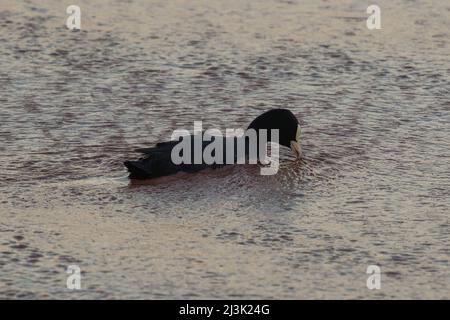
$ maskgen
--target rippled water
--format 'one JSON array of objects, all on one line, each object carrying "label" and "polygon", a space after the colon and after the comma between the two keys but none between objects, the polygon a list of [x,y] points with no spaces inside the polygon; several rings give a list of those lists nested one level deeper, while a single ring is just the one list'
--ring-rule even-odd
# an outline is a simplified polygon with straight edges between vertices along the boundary
[{"label": "rippled water", "polygon": [[[382,12],[382,30],[366,29],[367,4],[360,1],[219,1],[74,1],[82,10],[82,30],[74,33],[65,28],[66,3],[58,1],[1,1],[0,8],[0,236],[0,298],[129,298],[450,298],[449,246],[450,172],[450,85],[449,40],[450,3],[446,1],[376,1]],[[304,162],[284,161],[278,175],[262,177],[256,167],[239,166],[175,177],[144,184],[129,184],[122,161],[137,157],[132,149],[169,139],[173,129],[192,128],[194,120],[203,120],[204,127],[243,128],[260,113],[274,107],[290,108],[298,117],[303,127]],[[82,269],[82,291],[66,289],[66,267],[75,263]],[[382,290],[366,289],[366,267],[374,263],[382,268]]]}]

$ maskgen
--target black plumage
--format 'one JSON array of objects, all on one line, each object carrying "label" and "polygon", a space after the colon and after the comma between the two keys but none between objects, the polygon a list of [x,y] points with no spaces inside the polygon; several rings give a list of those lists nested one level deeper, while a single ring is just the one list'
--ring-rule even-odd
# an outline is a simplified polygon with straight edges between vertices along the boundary
[{"label": "black plumage", "polygon": [[[239,143],[244,143],[245,147],[244,159],[238,159],[247,163],[249,160],[249,150],[253,147],[249,145],[253,141],[246,136],[240,137],[230,137],[212,136],[210,141],[203,141],[201,136],[189,135],[191,136],[181,137],[179,140],[157,143],[154,147],[138,149],[136,150],[144,155],[140,159],[132,161],[125,161],[124,164],[128,169],[130,179],[150,179],[170,175],[179,172],[196,172],[206,168],[215,168],[220,167],[227,163],[232,159],[235,164],[238,161],[237,150]],[[291,148],[299,155],[300,151],[299,142],[299,137],[300,131],[297,118],[289,110],[283,109],[273,109],[264,113],[251,122],[247,129],[254,129],[258,134],[261,129],[267,129],[267,141],[273,141],[270,133],[270,129],[279,129],[279,144]],[[223,154],[220,161],[211,163],[206,163],[202,158],[201,163],[194,164],[194,141],[197,137],[201,142],[201,150],[202,154],[206,147],[218,139],[222,139],[223,150]],[[191,152],[190,163],[183,163],[177,164],[172,161],[172,150],[182,139],[190,139]],[[227,151],[233,150],[233,154],[227,156]],[[292,143],[299,145],[294,148]],[[253,146],[258,150],[259,140],[257,146]],[[234,146],[231,150],[231,142]],[[215,156],[214,151],[211,155]],[[184,156],[181,152],[180,156]]]}]

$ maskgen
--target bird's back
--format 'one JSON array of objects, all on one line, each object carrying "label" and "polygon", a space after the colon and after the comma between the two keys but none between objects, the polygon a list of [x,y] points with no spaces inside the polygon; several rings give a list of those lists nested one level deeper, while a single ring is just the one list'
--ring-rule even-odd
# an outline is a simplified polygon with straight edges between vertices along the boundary
[{"label": "bird's back", "polygon": [[[227,160],[227,149],[231,149],[228,152],[233,152],[232,159],[234,163],[237,158],[237,147],[239,138],[235,137],[227,137],[213,136],[210,141],[204,141],[201,136],[192,136],[181,137],[190,140],[188,146],[190,147],[187,151],[190,151],[190,155],[186,156],[182,153],[186,151],[175,152],[175,155],[188,160],[180,163],[174,161],[172,153],[177,144],[181,143],[181,139],[179,140],[157,143],[154,147],[138,149],[136,150],[144,155],[136,161],[125,161],[124,164],[127,168],[131,179],[147,179],[156,178],[173,174],[180,172],[196,172],[208,168],[217,168],[222,166],[229,161],[230,155]],[[221,139],[222,151],[222,156],[217,156],[218,161],[211,163],[211,161],[205,161],[203,154],[205,150],[211,143],[216,142],[216,139]],[[195,153],[201,151],[201,156],[196,159]],[[199,150],[195,150],[197,142],[200,146]],[[211,155],[215,158],[215,151],[211,151]],[[233,148],[230,147],[230,143],[233,143]]]}]

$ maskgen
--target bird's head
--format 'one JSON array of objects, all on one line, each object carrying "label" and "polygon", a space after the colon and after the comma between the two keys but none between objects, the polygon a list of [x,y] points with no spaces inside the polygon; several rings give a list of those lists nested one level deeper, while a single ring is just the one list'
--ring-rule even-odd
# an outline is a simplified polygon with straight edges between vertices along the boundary
[{"label": "bird's head", "polygon": [[271,141],[270,129],[279,129],[279,144],[290,148],[295,154],[298,159],[301,155],[301,147],[300,143],[301,129],[298,120],[292,112],[286,109],[272,109],[262,114],[252,121],[248,128],[249,129],[253,129],[257,131],[260,129],[268,129],[268,141]]}]

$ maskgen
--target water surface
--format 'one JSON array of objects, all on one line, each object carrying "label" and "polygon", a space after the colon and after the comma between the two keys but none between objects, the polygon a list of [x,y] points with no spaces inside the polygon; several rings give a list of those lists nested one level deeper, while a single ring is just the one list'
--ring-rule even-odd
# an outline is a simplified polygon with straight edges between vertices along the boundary
[{"label": "water surface", "polygon": [[[58,1],[2,1],[0,5],[0,298],[276,298],[299,299],[326,298],[450,298],[449,246],[450,172],[450,97],[449,30],[450,4],[446,1],[377,1],[382,11],[382,30],[366,29],[367,5],[355,0],[339,1],[205,1],[76,1],[82,12],[82,30],[74,33],[65,28],[67,3]],[[303,129],[304,162],[284,161],[277,175],[261,177],[255,167],[237,166],[145,184],[129,184],[122,161],[138,156],[132,149],[169,139],[173,129],[192,128],[194,120],[202,120],[204,127],[231,128],[245,127],[259,114],[273,107],[289,108],[299,118]],[[82,269],[82,291],[67,290],[65,268],[74,263]],[[382,268],[382,290],[366,289],[366,267],[374,263]]]}]

